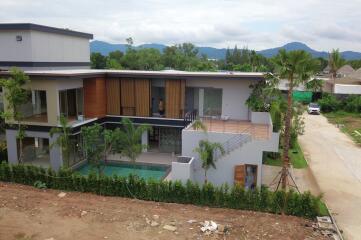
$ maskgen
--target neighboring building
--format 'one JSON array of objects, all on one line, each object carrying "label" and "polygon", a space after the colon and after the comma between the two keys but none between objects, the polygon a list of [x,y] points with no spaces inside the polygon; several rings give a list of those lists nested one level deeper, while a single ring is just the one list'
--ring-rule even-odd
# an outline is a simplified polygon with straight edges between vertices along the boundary
[{"label": "neighboring building", "polygon": [[90,68],[90,52],[89,39],[93,38],[92,34],[78,32],[67,29],[63,29],[27,23],[11,23],[7,24],[0,24],[0,69],[7,69],[12,66],[20,67],[25,70],[46,69],[73,69]]},{"label": "neighboring building", "polygon": [[361,68],[356,71],[351,68],[353,67],[346,67],[350,65],[345,65],[344,67],[340,68],[340,72],[335,79],[329,78],[326,85],[329,90],[330,88],[330,92],[341,95],[360,94],[361,94]]},{"label": "neighboring building", "polygon": [[[31,91],[28,103],[21,108],[25,117],[26,135],[24,142],[25,162],[59,169],[63,164],[62,154],[58,147],[49,148],[59,135],[51,137],[49,133],[50,129],[59,125],[58,117],[62,114],[67,117],[71,126],[72,138],[75,143],[71,155],[71,166],[76,167],[84,160],[80,131],[81,127],[98,123],[107,128],[119,127],[122,118],[128,117],[136,124],[149,124],[154,130],[143,134],[141,143],[149,145],[148,151],[169,154],[169,161],[165,163],[172,166],[170,179],[186,181],[188,179],[202,183],[204,174],[198,156],[194,151],[201,139],[206,139],[223,144],[227,154],[223,156],[218,155],[217,168],[209,171],[208,180],[218,185],[226,182],[232,185],[235,181],[248,186],[260,186],[262,178],[262,156],[264,151],[278,151],[279,133],[272,133],[272,122],[269,113],[252,113],[245,104],[251,92],[249,85],[264,78],[262,73],[218,72],[147,71],[106,70],[77,69],[39,70],[25,70],[26,74],[30,76],[31,82],[28,87]],[[9,163],[18,163],[18,144],[16,138],[16,129],[8,125],[6,132]],[[208,129],[207,133],[192,128],[192,123],[198,115]],[[74,47],[71,42],[63,45],[64,52]],[[80,48],[87,48],[89,43],[85,42]],[[1,75],[5,76],[10,73],[4,70]],[[112,160],[121,160],[113,156]],[[15,29],[14,36],[18,35]]]}]

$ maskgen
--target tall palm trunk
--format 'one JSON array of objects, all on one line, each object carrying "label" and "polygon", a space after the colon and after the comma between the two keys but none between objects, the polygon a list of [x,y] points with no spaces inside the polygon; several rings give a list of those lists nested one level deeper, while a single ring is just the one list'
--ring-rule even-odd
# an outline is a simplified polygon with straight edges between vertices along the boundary
[{"label": "tall palm trunk", "polygon": [[293,77],[290,77],[289,80],[290,87],[289,88],[287,96],[287,102],[288,102],[287,106],[287,110],[285,120],[284,142],[283,151],[283,162],[282,177],[281,175],[282,181],[282,189],[285,191],[288,183],[288,169],[290,164],[289,157],[290,138],[291,130],[292,110],[292,102],[293,82]]},{"label": "tall palm trunk", "polygon": [[204,174],[205,178],[204,184],[205,183],[206,185],[208,181],[207,176],[207,170],[205,170],[205,176]]}]

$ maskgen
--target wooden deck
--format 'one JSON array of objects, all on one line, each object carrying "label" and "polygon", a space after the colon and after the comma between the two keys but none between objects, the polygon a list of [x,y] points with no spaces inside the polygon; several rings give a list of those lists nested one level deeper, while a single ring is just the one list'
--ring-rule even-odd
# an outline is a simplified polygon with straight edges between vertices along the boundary
[{"label": "wooden deck", "polygon": [[251,121],[232,120],[228,120],[212,119],[206,118],[208,119],[202,119],[202,121],[207,128],[207,131],[212,132],[235,133],[247,133],[252,134],[253,138],[257,140],[265,140],[270,138],[269,133],[269,127],[271,126],[264,124],[256,124],[249,122]]}]

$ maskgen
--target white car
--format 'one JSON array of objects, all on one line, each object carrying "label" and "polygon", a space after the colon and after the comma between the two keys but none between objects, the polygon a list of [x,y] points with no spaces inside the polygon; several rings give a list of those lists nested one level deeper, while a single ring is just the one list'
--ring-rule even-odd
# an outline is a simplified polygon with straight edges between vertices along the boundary
[{"label": "white car", "polygon": [[310,103],[308,106],[308,110],[307,110],[309,114],[320,114],[320,106],[316,103]]}]

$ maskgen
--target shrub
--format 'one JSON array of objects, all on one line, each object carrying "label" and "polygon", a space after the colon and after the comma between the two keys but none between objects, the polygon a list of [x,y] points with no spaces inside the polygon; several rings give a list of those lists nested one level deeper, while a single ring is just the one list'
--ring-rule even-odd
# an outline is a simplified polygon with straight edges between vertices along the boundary
[{"label": "shrub", "polygon": [[357,95],[350,95],[344,100],[342,105],[344,106],[344,110],[346,110],[348,112],[360,113],[361,111],[361,96]]},{"label": "shrub", "polygon": [[320,105],[321,109],[321,111],[326,113],[338,110],[340,106],[340,102],[338,101],[334,95],[326,93],[324,93],[321,99],[318,100],[318,104]]},{"label": "shrub", "polygon": [[131,174],[127,177],[107,176],[92,174],[88,176],[84,176],[72,173],[68,170],[61,170],[57,172],[50,170],[46,171],[42,168],[20,164],[21,165],[10,165],[3,162],[0,166],[0,181],[10,182],[14,182],[41,188],[45,187],[62,190],[88,192],[107,196],[134,197],[139,199],[163,202],[170,202],[188,204],[203,205],[213,207],[223,207],[227,208],[279,213],[284,209],[286,214],[311,218],[320,215],[320,208],[321,202],[320,197],[315,197],[308,193],[299,194],[292,191],[287,192],[279,191],[274,192],[270,191],[265,187],[251,191],[247,191],[238,185],[231,187],[225,185],[218,187],[208,183],[200,186],[196,183],[188,181],[185,185],[178,181],[159,181],[152,179],[147,181]]}]

